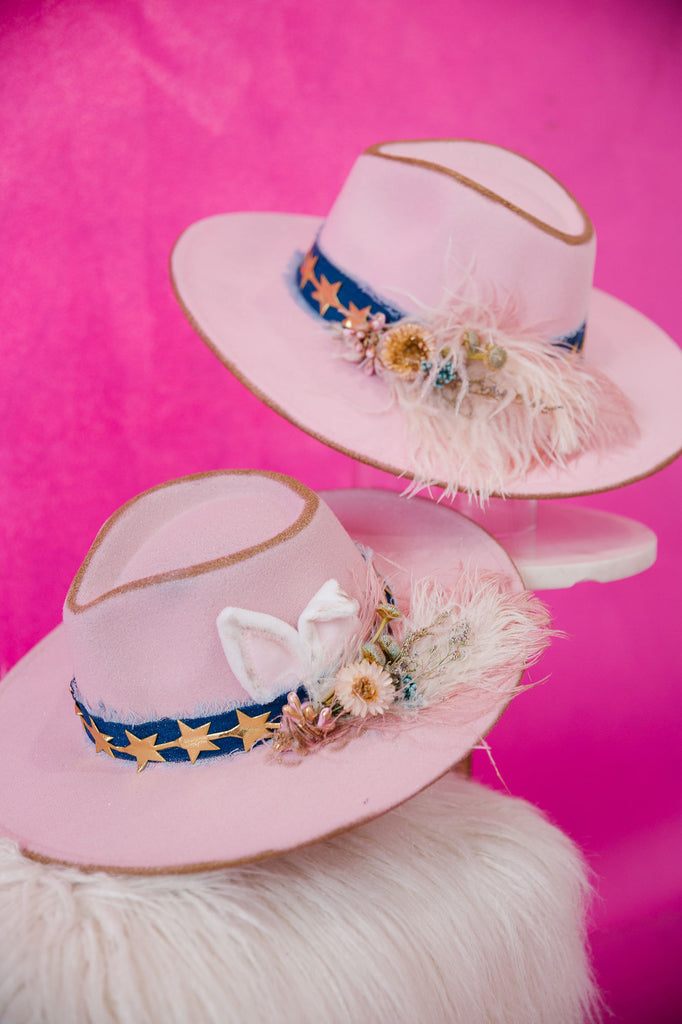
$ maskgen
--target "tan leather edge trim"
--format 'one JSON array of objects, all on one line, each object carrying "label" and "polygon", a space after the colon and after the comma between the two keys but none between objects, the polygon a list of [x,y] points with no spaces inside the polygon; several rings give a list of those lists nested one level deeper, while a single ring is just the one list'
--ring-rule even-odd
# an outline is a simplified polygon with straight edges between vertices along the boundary
[{"label": "tan leather edge trim", "polygon": [[[548,234],[570,245],[579,245],[588,241],[594,236],[594,227],[585,210],[573,195],[558,179],[539,164],[513,150],[478,140],[468,139],[417,139],[415,140],[393,140],[375,144],[367,148],[362,155],[369,155],[421,167],[455,179],[461,184],[478,192],[487,198],[502,205]],[[498,194],[463,175],[439,164],[417,158],[401,156],[382,152],[382,147],[404,143],[411,144],[420,142],[455,142],[474,143],[504,150],[535,166],[555,182],[575,205],[583,220],[584,227],[580,235],[572,235],[555,228],[507,200]]]},{"label": "tan leather edge trim", "polygon": [[[415,475],[407,469],[400,469],[356,452],[318,433],[299,422],[296,418],[272,400],[243,374],[217,347],[203,330],[185,304],[175,283],[171,264],[170,279],[172,288],[179,305],[188,322],[201,339],[223,365],[231,372],[236,379],[264,404],[304,433],[334,450],[360,463],[393,475],[400,479],[413,480]],[[650,469],[621,481],[590,489],[581,489],[548,493],[507,491],[503,492],[491,492],[490,497],[506,499],[541,500],[550,500],[584,496],[616,490],[647,478],[666,467],[682,454],[682,448]],[[445,484],[433,483],[429,487],[445,489]],[[465,489],[460,488],[459,493],[466,493]]]},{"label": "tan leather edge trim", "polygon": [[110,874],[132,876],[184,875],[235,867],[267,860],[313,846],[322,841],[334,838],[379,818],[400,806],[427,789],[434,783],[449,773],[458,762],[453,762],[444,771],[418,790],[384,810],[361,818],[350,825],[343,826],[303,843],[280,850],[266,850],[255,856],[225,861],[213,861],[169,867],[149,867],[137,868],[102,865],[84,865],[48,857],[20,847],[22,855],[39,863],[75,868],[85,873],[104,872]]},{"label": "tan leather edge trim", "polygon": [[[486,736],[480,736],[466,754],[452,763],[442,772],[413,793],[383,810],[358,819],[350,825],[343,826],[308,841],[280,850],[266,850],[254,856],[222,861],[212,861],[168,867],[125,867],[109,865],[85,865],[46,856],[32,851],[24,847],[19,847],[22,855],[35,862],[73,868],[88,874],[96,872],[125,876],[186,875],[235,867],[260,862],[292,853],[344,834],[379,818],[401,806],[420,794],[457,767],[463,758],[469,757],[473,749]],[[497,723],[513,698],[513,694],[490,729]],[[523,671],[518,682],[523,678]]]},{"label": "tan leather edge trim", "polygon": [[[168,481],[149,489],[131,499],[122,506],[107,520],[98,533],[75,577],[67,594],[66,605],[74,613],[79,613],[115,595],[165,582],[192,577],[248,559],[293,537],[309,524],[319,505],[319,498],[317,494],[298,481],[284,474],[263,470],[236,469],[202,472]],[[208,478],[233,475],[257,475],[278,481],[304,498],[304,508],[294,523],[268,540],[229,555],[185,568],[139,579],[115,588],[84,604],[79,604],[77,598],[82,581],[93,556],[104,540],[113,525],[137,503],[151,494],[169,487]]]}]

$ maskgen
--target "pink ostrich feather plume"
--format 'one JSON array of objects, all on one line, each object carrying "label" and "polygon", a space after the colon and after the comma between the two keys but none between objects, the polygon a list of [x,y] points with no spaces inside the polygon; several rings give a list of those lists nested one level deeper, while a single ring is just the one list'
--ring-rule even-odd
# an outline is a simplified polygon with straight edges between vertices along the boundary
[{"label": "pink ostrich feather plume", "polygon": [[[572,459],[588,451],[598,452],[633,443],[639,432],[630,401],[608,377],[590,366],[581,353],[567,353],[549,339],[542,325],[526,327],[512,298],[484,302],[449,299],[445,305],[423,317],[422,322],[431,337],[436,356],[429,371],[409,380],[384,371],[383,376],[406,419],[415,483],[408,489],[412,493],[430,484],[443,485],[448,496],[462,489],[484,500],[494,493],[503,495],[508,484],[538,466],[566,468]],[[492,370],[483,358],[473,359],[462,337],[473,330],[486,350],[498,346],[506,355],[503,366]],[[435,382],[445,353],[457,375],[456,383],[438,387]],[[443,480],[444,453],[448,454],[447,469]]]},{"label": "pink ostrich feather plume", "polygon": [[[524,688],[519,685],[523,671],[536,663],[557,633],[551,629],[550,615],[545,605],[530,592],[513,590],[509,579],[499,573],[463,569],[454,588],[448,591],[431,579],[416,582],[413,587],[410,612],[403,624],[404,634],[423,635],[411,648],[409,655],[416,668],[413,678],[421,709],[435,709],[444,701],[456,700],[463,720],[480,715],[498,704],[503,693],[511,697]],[[509,680],[518,677],[518,683],[509,692]]]}]

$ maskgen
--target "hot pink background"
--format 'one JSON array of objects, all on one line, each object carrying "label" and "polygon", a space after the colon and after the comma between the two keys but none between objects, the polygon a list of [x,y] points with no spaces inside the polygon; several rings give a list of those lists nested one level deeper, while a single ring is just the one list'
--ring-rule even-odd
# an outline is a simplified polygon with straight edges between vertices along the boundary
[{"label": "hot pink background", "polygon": [[[516,149],[547,167],[577,195],[595,221],[599,243],[596,283],[645,312],[673,336],[682,339],[680,294],[682,9],[671,1],[429,0],[328,0],[323,5],[277,0],[184,3],[179,0],[6,0],[0,7],[0,134],[2,422],[0,441],[3,540],[0,550],[3,591],[0,659],[5,670],[58,621],[65,591],[99,525],[124,499],[165,479],[196,471],[241,464],[283,470],[318,488],[359,485],[395,488],[395,480],[324,448],[263,407],[222,368],[184,320],[168,284],[167,261],[174,239],[191,221],[216,212],[264,209],[324,214],[359,150],[383,139],[446,136],[482,138]],[[679,955],[682,926],[679,592],[682,564],[678,530],[682,463],[612,495],[577,500],[639,518],[659,534],[659,563],[636,579],[545,594],[569,639],[556,642],[535,678],[551,672],[550,681],[517,701],[493,733],[495,758],[511,791],[536,803],[583,846],[595,871],[601,899],[594,912],[593,945],[597,973],[618,1021],[674,1022],[682,1019]],[[477,754],[476,775],[497,784],[483,757]]]}]

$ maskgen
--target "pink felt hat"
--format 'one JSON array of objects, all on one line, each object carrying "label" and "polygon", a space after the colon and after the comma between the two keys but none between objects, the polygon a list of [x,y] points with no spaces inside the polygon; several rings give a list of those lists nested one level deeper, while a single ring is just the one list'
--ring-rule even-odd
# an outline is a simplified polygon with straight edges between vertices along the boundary
[{"label": "pink felt hat", "polygon": [[592,288],[596,234],[582,207],[560,183],[536,164],[508,150],[477,141],[390,142],[371,147],[358,158],[326,220],[300,215],[241,213],[210,217],[191,226],[177,241],[170,264],[174,287],[188,318],[223,363],[266,403],[307,432],[359,460],[414,479],[416,488],[431,483],[484,496],[557,497],[611,489],[642,478],[669,463],[682,449],[682,352],[656,325],[617,299]]},{"label": "pink felt hat", "polygon": [[421,790],[462,758],[493,724],[518,685],[522,671],[547,644],[546,612],[525,590],[504,550],[474,523],[426,500],[407,504],[391,492],[333,492],[327,502],[298,482],[272,472],[228,471],[187,477],[147,491],[124,506],[102,527],[67,595],[63,622],[11,671],[0,687],[0,834],[13,838],[30,857],[126,872],[195,870],[270,856],[319,839],[377,816]]}]

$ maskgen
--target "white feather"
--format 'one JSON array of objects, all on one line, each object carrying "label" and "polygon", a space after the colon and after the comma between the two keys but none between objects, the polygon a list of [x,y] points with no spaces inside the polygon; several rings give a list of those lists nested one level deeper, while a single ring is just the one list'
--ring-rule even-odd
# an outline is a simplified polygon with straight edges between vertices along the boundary
[{"label": "white feather", "polygon": [[486,707],[486,694],[491,705],[499,700],[500,689],[508,687],[510,679],[519,678],[526,668],[536,662],[548,645],[553,634],[549,627],[549,614],[542,602],[529,592],[513,590],[507,577],[497,573],[462,569],[453,589],[449,591],[430,579],[414,582],[410,611],[403,627],[406,634],[424,632],[424,636],[411,645],[407,661],[415,666],[411,674],[417,689],[420,706],[428,707],[450,698],[456,698],[463,710],[470,702],[473,713],[482,714]]},{"label": "white feather", "polygon": [[[429,374],[410,381],[384,371],[382,376],[405,418],[410,455],[409,471],[415,476],[410,494],[428,485],[443,485],[450,496],[460,489],[485,499],[493,493],[503,495],[511,484],[537,466],[567,468],[572,460],[588,451],[602,452],[634,443],[639,433],[631,402],[609,378],[591,366],[582,353],[568,354],[549,339],[546,327],[525,325],[512,300],[492,295],[477,301],[450,300],[423,320],[434,340],[437,354],[447,348],[461,382],[457,387],[434,387],[439,365],[435,359]],[[504,349],[507,357],[504,367],[492,371],[483,360],[471,360],[461,340],[464,331],[474,329],[486,347],[496,345]],[[494,387],[497,397],[476,393]],[[589,325],[585,343],[589,352]]]}]

